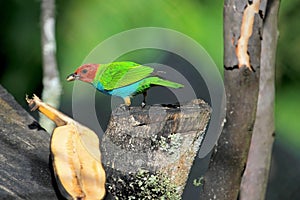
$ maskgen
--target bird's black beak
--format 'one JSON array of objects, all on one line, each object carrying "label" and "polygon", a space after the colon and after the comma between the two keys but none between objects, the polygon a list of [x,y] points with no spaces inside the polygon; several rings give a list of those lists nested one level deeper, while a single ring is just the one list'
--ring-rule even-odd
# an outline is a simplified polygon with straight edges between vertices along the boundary
[{"label": "bird's black beak", "polygon": [[74,74],[69,74],[71,75],[67,76],[66,80],[69,81],[73,81],[79,78],[79,75],[75,74],[77,73],[72,73]]}]

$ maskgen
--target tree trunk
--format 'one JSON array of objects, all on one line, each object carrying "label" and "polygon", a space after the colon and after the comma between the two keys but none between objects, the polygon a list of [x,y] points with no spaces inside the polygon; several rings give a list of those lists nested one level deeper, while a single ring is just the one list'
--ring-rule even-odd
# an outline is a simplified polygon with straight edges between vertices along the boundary
[{"label": "tree trunk", "polygon": [[240,200],[261,200],[265,199],[265,196],[268,179],[272,151],[272,147],[274,139],[274,131],[275,127],[274,122],[274,108],[275,86],[275,63],[278,33],[277,26],[277,20],[279,4],[280,4],[279,0],[269,0],[268,2],[264,24],[261,57],[261,69],[259,93],[256,117],[247,164],[245,172],[242,181],[240,196]]},{"label": "tree trunk", "polygon": [[[42,97],[43,101],[51,105],[56,108],[58,108],[60,103],[61,87],[59,77],[59,73],[57,68],[56,55],[56,51],[55,28],[55,0],[41,0],[41,24],[42,28],[41,34],[42,38],[43,72],[43,88]],[[54,123],[52,122],[43,115],[40,115],[40,122],[43,127],[50,133],[54,127]]]},{"label": "tree trunk", "polygon": [[212,155],[208,170],[204,177],[203,191],[200,196],[200,199],[213,199],[232,200],[238,198],[241,180],[246,164],[255,118],[259,87],[260,69],[261,44],[263,21],[263,15],[265,11],[266,1],[253,0],[255,1],[226,0],[224,4],[224,79],[227,101],[226,122],[218,143]]}]

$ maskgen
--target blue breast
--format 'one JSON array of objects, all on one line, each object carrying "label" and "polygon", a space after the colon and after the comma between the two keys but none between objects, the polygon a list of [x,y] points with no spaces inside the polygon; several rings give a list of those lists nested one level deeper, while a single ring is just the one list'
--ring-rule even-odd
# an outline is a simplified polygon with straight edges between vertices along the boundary
[{"label": "blue breast", "polygon": [[98,82],[96,86],[94,85],[99,91],[105,94],[122,97],[122,98],[134,95],[136,92],[136,91],[140,84],[143,80],[142,80],[135,83],[131,84],[130,85],[119,88],[117,88],[113,90],[106,90],[104,89],[102,84]]}]

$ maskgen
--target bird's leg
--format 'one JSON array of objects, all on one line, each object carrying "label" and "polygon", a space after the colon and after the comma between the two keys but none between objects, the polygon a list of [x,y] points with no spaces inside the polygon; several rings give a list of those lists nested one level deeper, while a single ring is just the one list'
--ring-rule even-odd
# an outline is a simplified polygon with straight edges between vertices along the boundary
[{"label": "bird's leg", "polygon": [[143,100],[141,106],[143,109],[146,105],[146,102],[147,92],[143,92]]},{"label": "bird's leg", "polygon": [[131,100],[129,96],[122,98],[124,99],[125,105],[129,107],[131,104]]}]

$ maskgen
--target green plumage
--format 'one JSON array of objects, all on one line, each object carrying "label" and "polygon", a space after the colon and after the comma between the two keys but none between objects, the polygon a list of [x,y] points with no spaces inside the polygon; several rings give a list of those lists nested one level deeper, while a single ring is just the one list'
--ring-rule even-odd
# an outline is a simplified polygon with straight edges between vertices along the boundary
[{"label": "green plumage", "polygon": [[147,77],[153,72],[153,68],[137,64],[138,63],[130,62],[113,62],[115,63],[106,64],[102,64],[99,68],[96,75],[95,81],[100,81],[100,82],[105,90],[111,90],[129,85],[136,82],[141,80]]},{"label": "green plumage", "polygon": [[173,82],[166,80],[164,80],[158,77],[151,77],[144,79],[136,90],[137,90],[137,93],[141,93],[145,90],[149,88],[153,85],[157,85],[166,87],[175,88],[179,88],[183,87],[183,85],[178,83]]},{"label": "green plumage", "polygon": [[[130,97],[131,97],[137,94],[142,93],[146,96],[146,90],[155,85],[173,88],[179,88],[184,86],[178,83],[162,79],[154,74],[154,69],[150,67],[141,65],[133,62],[114,62],[107,64],[86,64],[79,67],[74,73],[67,77],[67,80],[70,81],[79,79],[79,80],[90,83],[96,88],[100,91],[106,94],[122,97],[124,100],[126,105],[130,105]],[[145,105],[145,98],[143,102]]]}]

